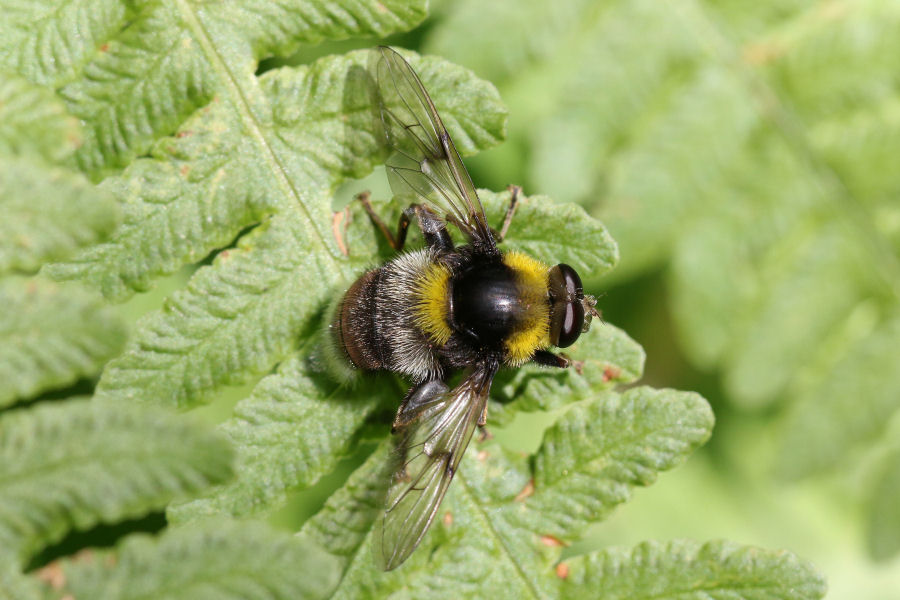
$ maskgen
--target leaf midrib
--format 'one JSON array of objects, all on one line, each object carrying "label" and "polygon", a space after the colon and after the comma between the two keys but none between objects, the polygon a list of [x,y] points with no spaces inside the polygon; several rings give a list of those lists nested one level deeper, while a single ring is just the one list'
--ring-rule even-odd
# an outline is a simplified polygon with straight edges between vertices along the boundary
[{"label": "leaf midrib", "polygon": [[530,591],[532,597],[536,599],[540,599],[545,597],[540,592],[531,579],[529,579],[524,569],[514,557],[504,539],[496,529],[472,490],[467,480],[464,472],[459,472],[456,476],[470,503],[474,508],[478,516],[484,522],[480,533],[485,533],[495,540],[496,544],[502,551],[502,556],[506,558],[512,565],[514,569],[524,583],[526,588]]},{"label": "leaf midrib", "polygon": [[319,244],[320,255],[326,256],[336,269],[339,265],[337,259],[328,249],[328,245],[322,235],[321,231],[315,225],[312,214],[303,201],[300,193],[287,173],[286,169],[264,135],[262,126],[256,118],[246,97],[228,65],[216,48],[209,34],[190,3],[185,0],[176,0],[179,10],[207,57],[213,70],[219,72],[222,81],[233,100],[243,127],[257,143],[263,157],[262,162],[269,164],[270,169],[283,192],[287,197],[292,197],[304,216],[307,229],[311,230],[313,239]]}]

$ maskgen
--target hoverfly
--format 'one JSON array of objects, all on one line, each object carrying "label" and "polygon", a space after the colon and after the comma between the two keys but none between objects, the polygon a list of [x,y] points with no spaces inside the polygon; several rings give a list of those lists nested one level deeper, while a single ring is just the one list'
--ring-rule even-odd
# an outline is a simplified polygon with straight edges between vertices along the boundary
[{"label": "hoverfly", "polygon": [[[332,308],[325,354],[330,370],[343,380],[357,379],[361,371],[388,370],[405,376],[413,382],[397,413],[391,431],[398,436],[397,457],[376,542],[376,554],[386,571],[397,567],[414,551],[431,524],[477,425],[485,426],[490,386],[500,366],[517,367],[531,361],[547,366],[565,368],[571,361],[548,348],[571,346],[597,314],[594,297],[584,295],[581,280],[573,268],[562,263],[551,267],[522,253],[502,251],[499,247],[515,209],[517,189],[513,189],[511,204],[499,233],[490,228],[476,190],[432,101],[415,72],[397,51],[380,46],[370,69],[385,143],[392,152],[385,165],[394,195],[418,199],[402,213],[395,238],[362,196],[364,207],[397,251],[402,251],[410,222],[415,221],[424,235],[425,248],[398,254],[394,259],[361,275]],[[456,247],[447,230],[448,222],[460,230],[467,242]],[[451,390],[446,381],[461,370],[463,378]]]}]

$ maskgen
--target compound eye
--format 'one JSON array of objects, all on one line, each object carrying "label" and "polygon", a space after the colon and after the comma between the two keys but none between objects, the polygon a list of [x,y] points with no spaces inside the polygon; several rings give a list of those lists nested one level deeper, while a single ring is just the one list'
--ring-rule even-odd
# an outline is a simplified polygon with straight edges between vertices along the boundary
[{"label": "compound eye", "polygon": [[572,345],[578,338],[582,332],[584,320],[584,307],[580,301],[561,301],[553,304],[551,310],[551,325],[550,340],[553,345],[562,348]]},{"label": "compound eye", "polygon": [[551,269],[549,275],[549,293],[553,301],[563,301],[580,300],[584,298],[582,282],[580,278],[573,268],[568,265],[560,263]]},{"label": "compound eye", "polygon": [[565,310],[560,333],[558,347],[564,348],[573,344],[578,338],[582,332],[584,320],[584,309],[580,301],[576,302],[567,302],[565,305]]}]

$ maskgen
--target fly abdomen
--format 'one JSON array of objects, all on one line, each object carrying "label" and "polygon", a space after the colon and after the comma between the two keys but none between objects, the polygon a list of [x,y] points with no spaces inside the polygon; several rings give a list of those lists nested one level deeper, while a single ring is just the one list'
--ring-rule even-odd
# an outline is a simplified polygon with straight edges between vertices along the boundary
[{"label": "fly abdomen", "polygon": [[354,367],[366,370],[376,370],[384,368],[378,347],[377,333],[373,325],[376,298],[382,269],[374,269],[364,274],[347,290],[335,312],[331,327],[332,334],[339,349],[343,351],[345,357]]},{"label": "fly abdomen", "polygon": [[367,272],[351,285],[339,302],[332,307],[329,329],[329,348],[326,352],[326,365],[341,380],[355,380],[359,370],[388,370],[406,375],[417,381],[436,377],[442,372],[430,331],[439,331],[440,327],[428,325],[439,310],[422,290],[437,290],[442,279],[434,277],[435,267],[432,254],[427,249],[403,254],[380,268]]}]

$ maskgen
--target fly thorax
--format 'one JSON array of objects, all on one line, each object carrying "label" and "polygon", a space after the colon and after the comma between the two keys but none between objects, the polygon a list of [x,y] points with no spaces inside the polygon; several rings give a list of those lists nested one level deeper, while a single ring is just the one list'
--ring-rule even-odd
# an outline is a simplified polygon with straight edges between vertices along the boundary
[{"label": "fly thorax", "polygon": [[451,322],[455,328],[479,345],[503,349],[509,363],[519,363],[529,359],[535,350],[545,344],[548,328],[549,298],[547,293],[546,266],[520,253],[509,253],[504,255],[502,261],[475,265],[453,278],[451,288]]}]

